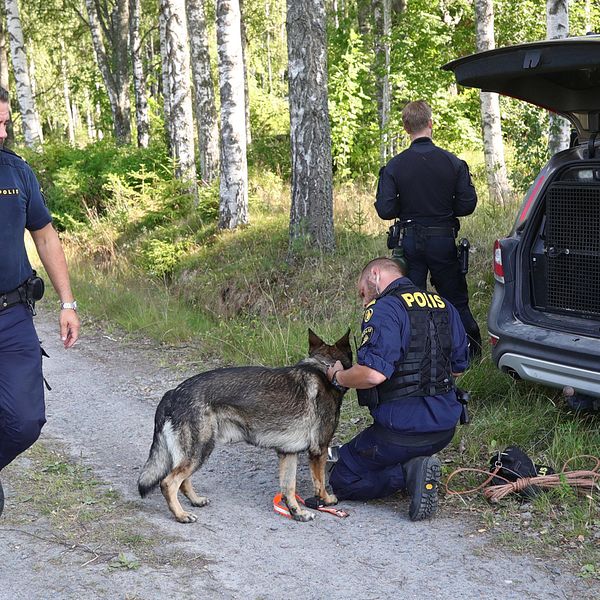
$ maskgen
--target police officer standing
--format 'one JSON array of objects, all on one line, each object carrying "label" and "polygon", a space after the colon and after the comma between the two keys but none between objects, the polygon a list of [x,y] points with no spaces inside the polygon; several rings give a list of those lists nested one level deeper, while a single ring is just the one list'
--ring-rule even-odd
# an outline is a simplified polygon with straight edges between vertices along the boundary
[{"label": "police officer standing", "polygon": [[[77,341],[80,325],[76,310],[76,303],[72,295],[64,252],[41,193],[39,184],[29,165],[15,154],[1,147],[8,136],[6,128],[10,118],[8,92],[0,87],[0,470],[36,441],[45,422],[44,394],[40,344],[33,324],[32,313],[33,301],[40,296],[39,282],[35,281],[25,248],[24,237],[25,229],[29,230],[42,263],[61,301],[59,322],[61,338],[66,349]],[[4,494],[0,482],[0,515],[4,505]]]},{"label": "police officer standing", "polygon": [[473,213],[477,203],[477,197],[466,162],[435,145],[432,140],[432,128],[431,109],[425,101],[415,101],[406,105],[402,113],[403,124],[412,141],[409,148],[393,158],[380,171],[375,207],[378,214],[382,219],[399,219],[403,236],[404,255],[408,263],[408,277],[418,288],[426,288],[428,271],[438,293],[449,300],[457,309],[468,336],[471,357],[479,356],[481,351],[481,337],[479,328],[470,310],[466,279],[458,257],[455,241],[460,225],[458,218]]},{"label": "police officer standing", "polygon": [[404,275],[399,264],[390,258],[378,258],[367,264],[361,274],[358,285],[364,308],[361,343],[357,353],[357,363],[345,371],[339,361],[326,372],[332,384],[339,389],[357,388],[359,404],[369,407],[374,423],[339,449],[339,456],[330,473],[329,482],[339,500],[366,500],[383,497],[405,488],[411,497],[409,516],[413,521],[433,517],[437,508],[437,489],[441,473],[440,460],[432,455],[449,445],[463,410],[453,380],[467,368],[469,359],[466,334],[456,309],[439,295],[419,289]]}]

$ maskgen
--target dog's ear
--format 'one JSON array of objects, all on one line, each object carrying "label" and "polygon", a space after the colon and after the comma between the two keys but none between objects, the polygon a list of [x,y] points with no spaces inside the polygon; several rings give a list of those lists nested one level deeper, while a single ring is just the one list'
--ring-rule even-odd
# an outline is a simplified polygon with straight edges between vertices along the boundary
[{"label": "dog's ear", "polygon": [[318,336],[310,328],[308,329],[309,343],[309,352],[311,353],[315,350],[320,347],[324,344],[323,340]]},{"label": "dog's ear", "polygon": [[337,341],[333,344],[340,350],[344,352],[351,351],[350,340],[350,334],[351,330],[349,328],[344,336],[343,336]]}]

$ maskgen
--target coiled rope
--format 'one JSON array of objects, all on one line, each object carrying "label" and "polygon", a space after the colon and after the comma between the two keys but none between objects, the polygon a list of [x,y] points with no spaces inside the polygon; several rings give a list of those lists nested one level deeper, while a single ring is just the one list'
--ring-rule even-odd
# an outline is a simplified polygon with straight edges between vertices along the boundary
[{"label": "coiled rope", "polygon": [[[600,459],[591,455],[580,455],[571,458],[565,462],[561,471],[551,475],[518,478],[516,481],[512,482],[497,474],[502,467],[498,462],[493,472],[472,468],[459,468],[452,472],[448,477],[445,483],[446,493],[450,495],[466,495],[474,493],[485,487],[483,494],[491,503],[496,503],[501,499],[511,493],[517,493],[531,485],[542,488],[553,488],[568,485],[573,487],[580,493],[589,493],[596,489],[600,489]],[[482,474],[489,476],[484,482],[476,487],[464,490],[456,490],[450,489],[450,482],[457,474],[466,472]],[[569,470],[569,464],[578,459],[592,459],[596,464],[592,470]],[[494,478],[502,479],[505,483],[486,487]]]}]

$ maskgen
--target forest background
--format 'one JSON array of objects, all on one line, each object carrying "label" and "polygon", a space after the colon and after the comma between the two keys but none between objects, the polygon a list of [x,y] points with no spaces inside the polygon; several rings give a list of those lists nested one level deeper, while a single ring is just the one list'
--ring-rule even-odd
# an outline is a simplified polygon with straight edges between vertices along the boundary
[{"label": "forest background", "polygon": [[[452,76],[440,66],[479,49],[547,38],[547,15],[562,11],[563,35],[581,35],[600,27],[600,6],[590,0],[494,0],[287,0],[215,0],[20,0],[4,0],[0,31],[0,84],[10,89],[15,150],[27,158],[38,176],[68,254],[73,285],[85,323],[150,336],[164,343],[188,343],[197,348],[199,363],[209,356],[227,364],[288,364],[305,355],[308,326],[327,339],[337,339],[349,326],[358,334],[361,310],[354,285],[361,266],[374,256],[387,254],[384,235],[389,224],[378,219],[372,206],[379,167],[410,142],[401,127],[400,112],[408,100],[427,99],[434,111],[434,141],[468,161],[480,200],[475,214],[463,220],[462,233],[471,239],[470,293],[474,313],[483,328],[493,288],[492,243],[510,229],[519,200],[551,153],[553,131],[546,111],[506,98],[499,98],[502,149],[507,177],[500,193],[490,183],[486,149],[479,91],[457,87]],[[483,359],[464,376],[463,385],[472,391],[472,425],[457,434],[447,466],[486,466],[491,453],[508,444],[518,444],[538,460],[560,467],[571,456],[600,453],[597,417],[571,413],[556,391],[513,381],[493,368],[486,348]],[[477,510],[514,546],[543,548],[550,553],[566,549],[583,576],[600,577],[598,499],[578,499],[568,487],[536,499],[524,524],[517,501],[492,511],[473,498],[467,504],[451,498],[456,509]],[[369,421],[351,392],[345,400],[339,438],[345,440]]]}]

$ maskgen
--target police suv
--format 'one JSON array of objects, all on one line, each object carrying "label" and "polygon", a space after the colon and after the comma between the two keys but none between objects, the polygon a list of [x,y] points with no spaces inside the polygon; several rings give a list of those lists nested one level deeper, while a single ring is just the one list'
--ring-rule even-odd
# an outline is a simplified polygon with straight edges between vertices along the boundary
[{"label": "police suv", "polygon": [[488,317],[488,327],[493,347],[492,358],[499,368],[521,378],[564,389],[567,394],[579,393],[600,405],[600,139],[596,140],[600,127],[600,35],[543,41],[502,48],[471,55],[449,63],[442,68],[453,71],[459,84],[510,96],[550,110],[568,119],[576,131],[569,149],[556,154],[538,174],[525,197],[511,232],[495,242],[493,260],[495,287]]}]

